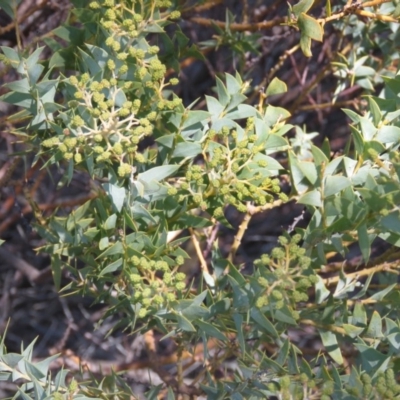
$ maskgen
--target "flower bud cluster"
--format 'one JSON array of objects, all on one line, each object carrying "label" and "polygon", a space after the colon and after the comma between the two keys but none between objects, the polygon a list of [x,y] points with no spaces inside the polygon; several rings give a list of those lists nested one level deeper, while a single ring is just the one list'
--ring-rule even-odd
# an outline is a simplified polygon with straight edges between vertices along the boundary
[{"label": "flower bud cluster", "polygon": [[[219,132],[212,130],[208,132],[209,140],[204,142],[204,149],[207,156],[203,173],[203,180],[207,185],[205,192],[205,197],[211,196],[220,198],[222,204],[232,205],[242,212],[247,210],[245,203],[250,201],[259,206],[264,206],[278,197],[286,202],[287,196],[281,192],[279,180],[271,178],[261,169],[267,167],[267,162],[263,153],[265,149],[265,143],[258,142],[254,130],[254,118],[248,118],[244,135],[239,136],[238,132],[224,125]],[[198,186],[198,178],[186,175],[186,182],[190,187],[194,181]],[[214,215],[217,219],[221,214],[221,210],[217,207],[214,211]],[[204,178],[205,173],[210,179]]]},{"label": "flower bud cluster", "polygon": [[373,378],[369,375],[365,373],[362,374],[360,378],[361,383],[359,386],[351,385],[346,385],[345,390],[351,395],[357,398],[363,398],[367,399],[372,398],[377,398],[381,399],[386,400],[397,398],[400,394],[400,386],[397,382],[394,370],[390,368],[380,373],[377,377]]},{"label": "flower bud cluster", "polygon": [[272,309],[280,309],[286,305],[295,319],[300,318],[295,306],[300,302],[304,302],[308,301],[308,291],[318,280],[317,276],[310,268],[311,259],[305,255],[305,249],[299,246],[301,238],[300,234],[292,237],[284,236],[279,237],[278,241],[281,247],[277,247],[272,250],[270,255],[265,254],[255,261],[260,289],[256,304],[260,308],[268,306]]},{"label": "flower bud cluster", "polygon": [[[71,76],[65,79],[67,106],[66,110],[55,123],[67,129],[69,134],[60,134],[42,142],[43,151],[57,154],[56,159],[73,160],[76,164],[86,160],[100,164],[100,169],[113,167],[120,178],[128,177],[136,170],[135,166],[148,162],[147,158],[138,149],[139,143],[147,136],[152,135],[161,110],[174,110],[181,107],[181,99],[177,98],[168,100],[163,97],[163,87],[167,85],[164,81],[166,67],[157,56],[161,49],[156,45],[149,45],[145,39],[148,34],[146,27],[152,23],[153,14],[156,10],[145,9],[141,12],[128,11],[114,0],[97,0],[89,3],[89,9],[97,13],[105,35],[104,42],[108,57],[100,61],[105,64],[102,75],[93,75],[86,72],[78,76]],[[155,7],[171,7],[171,1],[159,1]],[[178,79],[172,78],[171,84],[178,84]],[[167,14],[160,19],[170,18]]]},{"label": "flower bud cluster", "polygon": [[175,257],[175,262],[172,269],[169,263],[163,259],[151,260],[145,257],[132,256],[130,260],[134,272],[130,273],[128,277],[130,284],[133,289],[133,293],[130,298],[131,303],[135,304],[140,303],[141,308],[137,317],[141,318],[145,317],[151,308],[157,309],[177,300],[177,293],[186,289],[186,274],[182,272],[178,272],[178,268],[185,262],[183,256],[179,256]]},{"label": "flower bud cluster", "polygon": [[[180,203],[186,199],[203,210],[207,210],[212,202],[212,215],[216,218],[223,217],[223,205],[232,205],[243,213],[247,211],[246,203],[250,201],[259,206],[263,206],[271,202],[277,197],[285,201],[289,198],[281,192],[279,180],[271,177],[265,172],[259,170],[267,166],[267,162],[262,153],[265,149],[264,143],[257,143],[257,137],[254,133],[254,119],[248,118],[244,138],[239,139],[237,132],[225,126],[218,132],[211,129],[208,133],[208,140],[204,141],[204,150],[205,158],[204,163],[189,166],[183,179],[176,185],[169,188],[168,193],[174,196],[178,196]],[[252,168],[256,168],[256,172],[251,174]]]}]

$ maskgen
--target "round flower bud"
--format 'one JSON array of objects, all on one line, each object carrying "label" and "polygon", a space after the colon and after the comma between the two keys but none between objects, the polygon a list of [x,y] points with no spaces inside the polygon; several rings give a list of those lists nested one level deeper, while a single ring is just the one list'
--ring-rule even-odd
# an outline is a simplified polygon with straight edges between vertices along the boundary
[{"label": "round flower bud", "polygon": [[178,11],[172,11],[170,15],[169,16],[170,19],[179,19],[181,17],[181,13]]},{"label": "round flower bud", "polygon": [[186,286],[185,282],[178,282],[175,284],[175,288],[178,290],[184,290]]},{"label": "round flower bud", "polygon": [[119,74],[123,75],[123,74],[127,73],[128,69],[128,65],[125,64],[121,66],[118,71],[119,73]]},{"label": "round flower bud", "polygon": [[140,163],[145,163],[145,161],[146,161],[144,156],[142,154],[138,153],[136,156],[136,161]]},{"label": "round flower bud", "polygon": [[160,50],[161,49],[157,46],[150,46],[148,50],[149,54],[157,54]]},{"label": "round flower bud", "polygon": [[124,163],[122,163],[118,168],[118,174],[120,177],[124,177],[130,175],[131,171],[132,173],[132,169],[131,165]]},{"label": "round flower bud", "polygon": [[168,192],[167,190],[168,195],[172,195],[170,196],[176,195],[178,191],[177,190],[175,187],[172,187],[168,188]]},{"label": "round flower bud", "polygon": [[123,153],[123,148],[121,144],[121,143],[118,142],[113,145],[113,150],[115,154],[120,155]]},{"label": "round flower bud", "polygon": [[175,275],[175,279],[178,281],[182,281],[186,279],[186,274],[184,273],[180,272]]},{"label": "round flower bud", "polygon": [[131,273],[129,277],[132,283],[137,283],[141,282],[142,279],[140,275],[139,274],[135,274],[133,273],[132,275]]},{"label": "round flower bud", "polygon": [[115,11],[111,9],[108,9],[104,14],[105,18],[111,21],[114,21],[117,17]]},{"label": "round flower bud", "polygon": [[116,66],[114,60],[110,59],[107,62],[107,66],[111,71],[115,70]]},{"label": "round flower bud", "polygon": [[171,302],[176,300],[176,297],[174,293],[167,293],[165,296],[167,300],[167,301]]},{"label": "round flower bud", "polygon": [[89,4],[89,8],[95,10],[100,8],[101,7],[99,3],[96,1],[94,1]]},{"label": "round flower bud", "polygon": [[138,317],[140,318],[144,318],[147,314],[147,309],[145,308],[141,308],[138,313]]},{"label": "round flower bud", "polygon": [[63,154],[63,158],[66,160],[71,160],[73,158],[74,154],[70,152],[67,152]]}]

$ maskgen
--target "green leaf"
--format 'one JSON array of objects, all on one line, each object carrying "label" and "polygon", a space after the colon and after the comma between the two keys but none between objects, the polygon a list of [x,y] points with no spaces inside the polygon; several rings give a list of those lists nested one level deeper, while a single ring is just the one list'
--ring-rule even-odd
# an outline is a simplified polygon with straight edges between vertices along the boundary
[{"label": "green leaf", "polygon": [[380,109],[378,105],[371,95],[367,97],[368,100],[370,113],[371,113],[373,120],[375,126],[378,126],[382,119],[382,114]]},{"label": "green leaf", "polygon": [[225,336],[216,326],[200,320],[196,320],[194,323],[203,331],[205,332],[205,334],[211,337],[214,337],[224,342],[227,342],[227,338]]},{"label": "green leaf", "polygon": [[108,266],[101,270],[99,276],[102,276],[106,274],[120,270],[122,266],[122,258],[119,258],[119,259],[108,265]]},{"label": "green leaf", "polygon": [[326,12],[326,16],[329,17],[332,15],[331,3],[330,0],[326,0],[326,7],[325,5]]},{"label": "green leaf", "polygon": [[272,127],[279,122],[281,122],[291,116],[290,112],[283,108],[279,107],[275,107],[271,105],[267,105],[266,111],[263,118],[265,123],[267,126]]},{"label": "green leaf", "polygon": [[82,45],[84,40],[85,32],[83,29],[77,28],[72,26],[64,25],[65,26],[60,26],[53,30],[53,34],[64,40],[69,44],[73,44],[77,46],[78,46]]},{"label": "green leaf", "polygon": [[156,182],[160,182],[166,178],[169,177],[175,173],[180,167],[180,165],[176,165],[172,164],[171,165],[167,165],[159,166],[152,168],[138,175],[138,179],[139,181],[148,182],[154,181]]},{"label": "green leaf", "polygon": [[12,91],[20,93],[24,93],[28,94],[32,90],[29,82],[27,78],[23,78],[23,79],[5,84],[2,86]]},{"label": "green leaf", "polygon": [[320,191],[316,189],[302,195],[298,200],[298,203],[306,205],[314,206],[315,207],[319,207],[319,208],[323,206],[323,204]]},{"label": "green leaf", "polygon": [[176,220],[171,222],[169,226],[169,229],[173,231],[182,229],[186,229],[190,227],[197,228],[204,228],[212,225],[212,221],[209,220],[209,219],[193,215],[188,214],[184,214],[181,216]]},{"label": "green leaf", "polygon": [[317,274],[318,281],[315,286],[317,304],[320,304],[328,298],[331,293],[326,287],[322,278],[318,275]]},{"label": "green leaf", "polygon": [[50,59],[49,64],[50,69],[54,68],[58,68],[69,69],[73,70],[77,62],[77,55],[75,51],[76,48],[73,46],[69,46],[71,47],[63,48],[53,53]]},{"label": "green leaf", "polygon": [[342,327],[345,331],[348,336],[352,338],[358,337],[364,330],[366,328],[360,327],[359,327],[349,324],[342,324]]},{"label": "green leaf", "polygon": [[306,57],[310,57],[312,56],[311,47],[311,38],[308,36],[304,34],[301,34],[300,42],[300,46],[303,53]]},{"label": "green leaf", "polygon": [[369,374],[373,374],[373,378],[377,376],[388,368],[389,363],[391,359],[390,355],[383,354],[371,347],[364,344],[355,343],[354,345],[360,353],[361,362],[361,366],[362,370]]},{"label": "green leaf", "polygon": [[321,338],[323,344],[326,350],[335,362],[339,364],[340,365],[342,365],[344,360],[343,359],[337,340],[336,334],[330,331],[326,331],[321,329],[319,331]]},{"label": "green leaf", "polygon": [[368,263],[370,257],[371,251],[371,245],[368,233],[366,224],[364,223],[357,228],[359,243],[359,244],[363,258],[365,263]]},{"label": "green leaf", "polygon": [[302,35],[306,36],[314,40],[318,41],[322,41],[323,37],[323,31],[322,27],[319,22],[315,19],[308,15],[307,16],[304,12],[299,15],[298,20],[298,25]]},{"label": "green leaf", "polygon": [[338,193],[348,187],[351,186],[351,181],[349,178],[342,176],[326,176],[324,186],[324,192],[323,194],[324,198],[334,195]]},{"label": "green leaf", "polygon": [[314,2],[314,0],[302,0],[296,4],[293,7],[292,5],[292,10],[293,14],[297,17],[299,17],[301,13],[307,13],[307,12],[312,6]]},{"label": "green leaf", "polygon": [[360,117],[357,113],[352,110],[348,109],[342,109],[343,112],[355,123],[359,123],[360,121]]},{"label": "green leaf", "polygon": [[251,310],[250,314],[252,319],[266,332],[276,338],[279,336],[274,326],[273,325],[258,308],[254,307]]},{"label": "green leaf", "polygon": [[230,98],[230,97],[224,84],[217,76],[216,79],[216,85],[217,83],[216,89],[218,97],[219,102],[222,106],[226,107],[228,105]]},{"label": "green leaf", "polygon": [[303,171],[301,167],[300,168],[300,163],[297,157],[294,152],[290,151],[289,152],[289,158],[291,178],[292,184],[295,189],[297,193],[301,194],[307,191],[309,187],[309,183],[308,183]]},{"label": "green leaf", "polygon": [[313,162],[303,161],[299,161],[298,165],[304,176],[312,185],[315,185],[317,181],[318,177],[318,172],[316,168],[316,164]]},{"label": "green leaf", "polygon": [[[15,12],[17,8],[18,5],[20,4],[21,0],[0,0],[0,8],[4,10],[11,19],[14,20],[15,18]],[[16,7],[14,11],[13,5],[14,6]]]},{"label": "green leaf", "polygon": [[388,286],[384,289],[378,292],[373,294],[370,298],[372,300],[379,302],[396,287],[396,283],[393,284]]},{"label": "green leaf", "polygon": [[[16,68],[19,64],[21,60],[21,57],[17,51],[12,48],[4,46],[0,46],[1,49],[3,53],[6,57],[12,63],[14,68]],[[1,0],[3,1],[5,0]]]},{"label": "green leaf", "polygon": [[370,337],[375,338],[379,338],[383,337],[382,328],[382,320],[379,314],[375,309],[370,320],[370,323],[366,332],[366,334]]},{"label": "green leaf", "polygon": [[168,389],[167,400],[175,400],[175,396],[172,388],[170,386]]},{"label": "green leaf", "polygon": [[278,78],[276,76],[270,83],[267,88],[265,92],[266,97],[278,94],[284,93],[288,90],[287,89],[286,83],[285,83]]},{"label": "green leaf", "polygon": [[285,365],[289,352],[291,345],[290,341],[287,339],[286,338],[283,344],[280,349],[277,359],[276,358],[277,363],[283,366]]},{"label": "green leaf", "polygon": [[104,183],[103,187],[106,193],[109,195],[116,210],[116,211],[120,212],[122,209],[125,199],[126,194],[126,190],[124,187],[120,187],[111,183]]},{"label": "green leaf", "polygon": [[359,302],[356,302],[354,307],[353,314],[353,315],[351,319],[353,325],[363,327],[363,328],[367,326],[367,317],[365,309],[363,304]]},{"label": "green leaf", "polygon": [[326,165],[329,163],[329,159],[323,151],[319,148],[313,145],[311,146],[311,150],[314,160],[315,164],[318,166],[322,165],[322,164]]},{"label": "green leaf", "polygon": [[91,56],[82,50],[83,49],[78,48],[79,53],[82,59],[82,63],[85,67],[85,71],[89,72],[92,76],[94,76],[98,74],[101,74],[103,70],[94,60]]},{"label": "green leaf", "polygon": [[194,332],[198,331],[196,329],[189,320],[182,315],[178,314],[175,314],[176,320],[177,318],[178,327],[184,331],[190,332]]},{"label": "green leaf", "polygon": [[102,250],[106,249],[109,245],[109,238],[107,237],[102,237],[99,242],[99,249]]},{"label": "green leaf", "polygon": [[[207,319],[209,315],[209,312],[205,307],[194,304],[192,304],[182,309],[182,315],[188,319],[190,321],[192,321],[198,318],[201,319]],[[179,307],[177,307],[176,310],[179,310]]]},{"label": "green leaf", "polygon": [[111,214],[104,223],[103,225],[103,229],[107,230],[114,229],[116,225],[117,217],[117,215],[115,214]]},{"label": "green leaf", "polygon": [[215,117],[220,117],[225,107],[225,106],[220,103],[216,98],[209,96],[206,95],[205,98],[206,98],[207,108],[210,114]]},{"label": "green leaf", "polygon": [[122,243],[119,241],[115,243],[105,251],[98,256],[97,259],[105,258],[106,257],[111,255],[122,254],[124,253],[124,249]]},{"label": "green leaf", "polygon": [[196,142],[185,142],[187,141],[179,143],[175,146],[173,153],[172,152],[172,157],[183,158],[193,158],[200,154],[201,154],[202,150],[201,144]]},{"label": "green leaf", "polygon": [[237,334],[237,336],[240,348],[243,354],[247,353],[246,352],[246,344],[244,336],[242,322],[243,324],[243,319],[242,315],[238,313],[234,313],[233,316],[233,321],[234,321]]},{"label": "green leaf", "polygon": [[276,319],[278,321],[295,326],[297,325],[297,323],[295,319],[293,318],[292,314],[287,306],[285,304],[285,306],[275,311],[274,315],[274,319]]},{"label": "green leaf", "polygon": [[[110,56],[103,48],[93,45],[86,43],[86,46],[90,51],[96,63],[101,69],[103,72],[105,68],[106,70],[106,64]],[[118,91],[121,92],[123,91]]]},{"label": "green leaf", "polygon": [[385,144],[390,143],[396,143],[400,142],[400,129],[399,127],[390,125],[390,126],[386,125],[379,129],[374,139],[381,142]]},{"label": "green leaf", "polygon": [[385,230],[388,230],[395,233],[400,234],[400,211],[396,210],[387,215],[381,219],[380,223]]}]

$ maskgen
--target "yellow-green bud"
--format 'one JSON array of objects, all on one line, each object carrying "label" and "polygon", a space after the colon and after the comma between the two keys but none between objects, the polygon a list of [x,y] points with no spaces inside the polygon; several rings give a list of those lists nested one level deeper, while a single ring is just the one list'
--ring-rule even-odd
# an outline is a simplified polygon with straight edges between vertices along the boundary
[{"label": "yellow-green bud", "polygon": [[128,65],[125,64],[120,67],[118,72],[120,72],[118,73],[122,75],[125,74],[128,70]]},{"label": "yellow-green bud", "polygon": [[130,175],[132,169],[131,165],[124,163],[122,163],[118,168],[118,174],[120,177],[124,177]]},{"label": "yellow-green bud", "polygon": [[179,19],[181,17],[181,13],[178,11],[172,11],[170,15],[169,16],[170,19]]},{"label": "yellow-green bud", "polygon": [[181,272],[180,272],[176,274],[175,277],[177,281],[182,281],[186,279],[186,274]]},{"label": "yellow-green bud", "polygon": [[104,15],[106,19],[111,20],[109,21],[113,21],[117,18],[116,15],[115,11],[111,9],[108,9],[105,13]]},{"label": "yellow-green bud", "polygon": [[73,158],[74,154],[70,152],[67,152],[63,154],[63,158],[66,160],[69,160]]},{"label": "yellow-green bud", "polygon": [[111,71],[115,70],[116,66],[114,60],[110,59],[107,62],[107,66]]},{"label": "yellow-green bud", "polygon": [[89,4],[89,8],[95,10],[100,8],[101,7],[99,3],[96,1],[94,1]]},{"label": "yellow-green bud", "polygon": [[175,288],[178,290],[184,290],[186,286],[185,282],[178,282],[175,284]]},{"label": "yellow-green bud", "polygon": [[138,313],[138,317],[140,318],[144,318],[147,314],[147,309],[145,308],[141,308]]},{"label": "yellow-green bud", "polygon": [[123,148],[121,144],[121,143],[118,142],[113,145],[113,150],[115,154],[120,155],[123,153]]}]

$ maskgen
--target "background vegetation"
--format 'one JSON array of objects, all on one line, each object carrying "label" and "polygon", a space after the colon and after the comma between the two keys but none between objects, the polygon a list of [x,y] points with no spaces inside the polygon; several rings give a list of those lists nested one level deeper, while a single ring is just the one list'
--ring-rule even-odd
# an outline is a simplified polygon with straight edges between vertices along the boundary
[{"label": "background vegetation", "polygon": [[399,205],[399,128],[398,25],[400,6],[396,1],[302,1],[295,3],[244,1],[231,2],[215,1],[191,2],[154,0],[39,2],[0,0],[4,25],[0,30],[3,86],[0,189],[2,195],[0,232],[5,243],[0,248],[3,281],[1,303],[0,386],[4,393],[22,399],[149,398],[175,398],[390,399],[400,397],[398,352],[400,345],[398,267],[400,230]]}]

